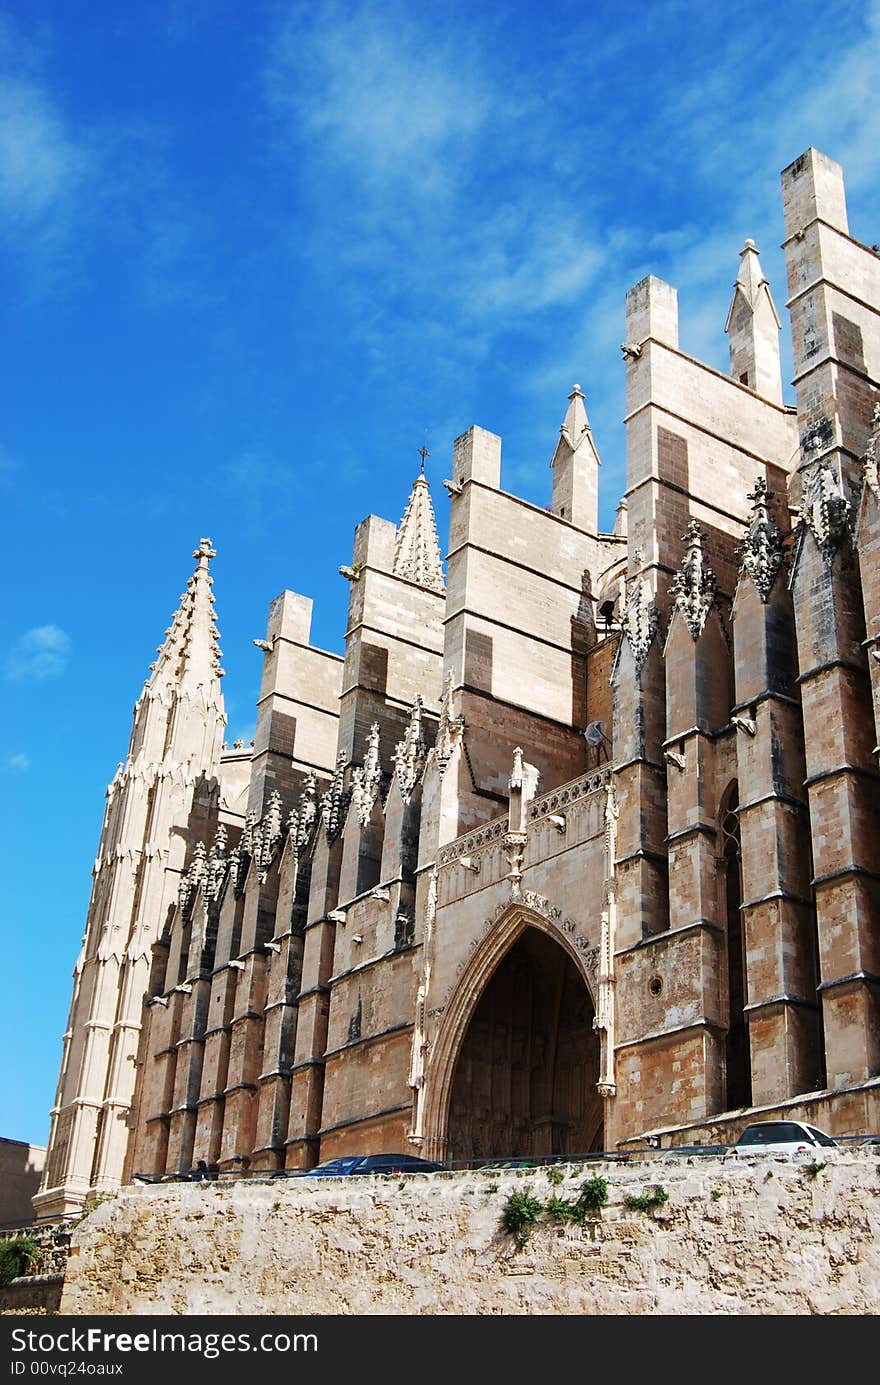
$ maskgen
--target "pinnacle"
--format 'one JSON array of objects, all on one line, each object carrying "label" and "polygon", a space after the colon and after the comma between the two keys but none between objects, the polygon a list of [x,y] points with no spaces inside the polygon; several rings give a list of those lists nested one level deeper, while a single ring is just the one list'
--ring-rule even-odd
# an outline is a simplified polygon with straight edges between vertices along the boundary
[{"label": "pinnacle", "polygon": [[420,472],[416,478],[397,535],[393,567],[393,573],[441,595],[445,588],[437,532],[429,485],[424,473]]},{"label": "pinnacle", "polygon": [[197,566],[181,596],[152,670],[147,687],[197,685],[207,686],[223,675],[219,665],[221,657],[212,590],[213,581],[208,570],[209,561],[216,555],[209,538],[202,538],[193,556],[197,561]]},{"label": "pinnacle", "polygon": [[585,397],[579,384],[575,383],[568,397],[569,405],[560,432],[572,451],[576,450],[590,429],[590,425],[585,406]]},{"label": "pinnacle", "polygon": [[763,274],[759,252],[753,239],[747,237],[740,255],[740,266],[734,286],[733,298],[724,331],[729,331],[738,293],[742,295],[753,312],[757,311],[760,298],[765,294],[778,325],[781,325],[770,293],[769,282]]}]

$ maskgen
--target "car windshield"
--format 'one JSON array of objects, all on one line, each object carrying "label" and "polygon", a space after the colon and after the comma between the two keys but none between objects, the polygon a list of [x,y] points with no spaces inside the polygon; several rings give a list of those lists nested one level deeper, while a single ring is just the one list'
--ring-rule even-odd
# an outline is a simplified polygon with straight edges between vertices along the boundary
[{"label": "car windshield", "polygon": [[808,1138],[802,1127],[790,1122],[769,1122],[750,1126],[743,1131],[737,1142],[741,1145],[759,1145],[796,1142],[808,1142]]},{"label": "car windshield", "polygon": [[345,1173],[359,1163],[362,1156],[354,1157],[342,1157],[330,1160],[317,1166],[311,1172],[334,1172]]},{"label": "car windshield", "polygon": [[828,1135],[814,1127],[808,1126],[807,1128],[820,1145],[825,1146],[836,1146],[836,1141]]}]

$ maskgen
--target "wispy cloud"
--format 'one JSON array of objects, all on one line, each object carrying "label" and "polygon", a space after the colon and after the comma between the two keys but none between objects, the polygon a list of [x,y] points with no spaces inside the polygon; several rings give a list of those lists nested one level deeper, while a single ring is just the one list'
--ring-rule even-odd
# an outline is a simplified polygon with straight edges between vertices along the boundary
[{"label": "wispy cloud", "polygon": [[2,762],[5,768],[14,772],[26,772],[30,767],[30,759],[26,753],[21,752],[6,755]]},{"label": "wispy cloud", "polygon": [[89,157],[85,150],[69,133],[47,92],[31,82],[6,77],[0,86],[0,211],[7,222],[20,229],[42,225],[67,205],[80,186],[89,168]]},{"label": "wispy cloud", "polygon": [[415,373],[431,358],[435,372],[462,371],[485,356],[501,333],[586,292],[603,264],[605,249],[589,196],[569,198],[556,154],[547,149],[559,118],[493,56],[478,25],[458,21],[451,12],[442,25],[407,6],[338,5],[291,6],[267,64],[266,95],[275,124],[275,148],[288,160],[310,214],[311,230],[301,237],[298,249],[315,275],[344,276],[351,309],[349,324],[378,369],[382,367],[391,330]]},{"label": "wispy cloud", "polygon": [[5,664],[5,677],[12,681],[41,681],[59,676],[66,671],[72,649],[72,642],[68,634],[57,625],[48,624],[30,629],[18,639],[7,653]]}]

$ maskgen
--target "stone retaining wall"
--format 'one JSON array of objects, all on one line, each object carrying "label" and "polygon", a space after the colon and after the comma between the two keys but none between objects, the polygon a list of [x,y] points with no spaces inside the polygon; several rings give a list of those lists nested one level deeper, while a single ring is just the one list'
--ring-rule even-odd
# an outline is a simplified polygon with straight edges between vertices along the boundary
[{"label": "stone retaining wall", "polygon": [[[876,1312],[880,1285],[880,1162],[874,1153],[838,1149],[818,1165],[808,1158],[665,1159],[594,1166],[609,1184],[607,1204],[582,1226],[541,1220],[523,1249],[500,1226],[508,1195],[524,1188],[545,1201],[553,1195],[572,1198],[594,1168],[563,1166],[564,1182],[552,1184],[547,1170],[455,1173],[402,1178],[298,1179],[129,1187],[88,1215],[74,1234],[61,1310],[65,1314],[743,1314],[862,1314]],[[669,1201],[647,1213],[626,1207],[624,1199],[660,1185]]]}]

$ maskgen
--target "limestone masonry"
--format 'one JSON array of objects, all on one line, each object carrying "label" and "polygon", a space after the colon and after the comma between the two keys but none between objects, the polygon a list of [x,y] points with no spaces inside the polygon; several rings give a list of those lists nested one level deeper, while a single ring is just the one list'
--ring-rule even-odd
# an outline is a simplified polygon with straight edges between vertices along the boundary
[{"label": "limestone masonry", "polygon": [[[645,1142],[730,1141],[754,1115],[792,1114],[842,1134],[880,1129],[880,735],[880,255],[849,236],[841,168],[811,148],[781,175],[796,408],[782,403],[778,315],[753,242],[743,247],[728,319],[731,375],[709,368],[679,348],[676,289],[650,276],[630,290],[626,301],[627,485],[612,533],[598,532],[598,459],[583,393],[574,385],[553,455],[551,504],[545,511],[501,489],[501,439],[475,426],[454,441],[450,518],[445,577],[427,479],[417,476],[400,525],[371,515],[355,531],[344,658],[310,645],[311,600],[286,590],[270,604],[255,744],[226,748],[208,539],[136,706],[129,754],[110,785],[37,1213],[57,1217],[138,1174],[187,1173],[201,1160],[225,1173],[307,1167],[338,1154],[405,1150],[451,1160],[615,1150]],[[158,1219],[164,1206],[216,1208],[217,1192],[164,1190],[137,1203]]]},{"label": "limestone masonry", "polygon": [[[550,1184],[546,1169],[515,1173],[473,1172],[396,1178],[187,1184],[157,1189],[127,1188],[87,1217],[74,1232],[61,1303],[61,1314],[117,1315],[320,1314],[589,1314],[876,1314],[880,1263],[880,1181],[876,1156],[830,1149],[823,1167],[782,1159],[708,1158],[601,1166],[608,1184],[608,1203],[582,1225],[540,1220],[523,1249],[500,1227],[503,1208],[512,1191],[527,1189],[542,1200],[575,1195],[586,1170],[562,1166],[563,1184]],[[627,1206],[626,1199],[654,1192],[659,1185],[669,1200],[645,1212]]]}]

